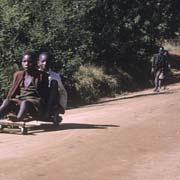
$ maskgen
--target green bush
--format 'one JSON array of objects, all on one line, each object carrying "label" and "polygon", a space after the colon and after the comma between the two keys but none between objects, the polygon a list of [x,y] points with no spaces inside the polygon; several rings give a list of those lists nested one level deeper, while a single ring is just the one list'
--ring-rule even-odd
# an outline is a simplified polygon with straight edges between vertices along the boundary
[{"label": "green bush", "polygon": [[15,71],[19,70],[19,69],[18,65],[14,63],[15,64],[10,65],[12,66],[0,67],[0,73],[1,71],[0,76],[0,99],[4,99],[6,96],[12,82],[13,75]]},{"label": "green bush", "polygon": [[121,94],[123,92],[128,90],[133,87],[133,77],[126,71],[120,67],[112,67],[114,68],[110,69],[110,72],[108,73],[113,74],[113,76],[117,79],[118,85],[118,87],[116,93]]},{"label": "green bush", "polygon": [[73,78],[75,79],[75,88],[81,100],[85,101],[86,102],[90,102],[95,100],[106,95],[112,95],[116,92],[118,87],[118,83],[117,79],[110,75],[105,74],[104,69],[100,67],[97,67],[93,65],[84,65],[80,66],[78,71],[74,74]]}]

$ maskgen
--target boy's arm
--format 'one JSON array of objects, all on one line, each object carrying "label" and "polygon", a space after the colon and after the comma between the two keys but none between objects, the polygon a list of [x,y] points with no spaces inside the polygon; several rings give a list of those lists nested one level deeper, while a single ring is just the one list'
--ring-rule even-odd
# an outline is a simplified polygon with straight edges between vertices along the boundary
[{"label": "boy's arm", "polygon": [[18,78],[18,72],[15,72],[13,75],[13,80],[10,88],[8,92],[7,98],[12,98],[10,97],[14,95],[13,94]]},{"label": "boy's arm", "polygon": [[67,106],[67,99],[68,97],[67,92],[62,82],[60,76],[59,79],[59,88],[60,98],[60,102],[59,102],[63,109],[65,110]]}]

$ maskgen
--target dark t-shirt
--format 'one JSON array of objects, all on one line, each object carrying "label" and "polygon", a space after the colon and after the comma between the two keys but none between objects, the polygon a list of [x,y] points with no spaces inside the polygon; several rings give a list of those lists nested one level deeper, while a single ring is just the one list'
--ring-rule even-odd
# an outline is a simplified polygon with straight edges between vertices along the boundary
[{"label": "dark t-shirt", "polygon": [[152,67],[156,70],[154,71],[156,71],[160,69],[161,69],[165,70],[167,65],[167,59],[164,55],[160,54],[155,54],[153,57]]}]

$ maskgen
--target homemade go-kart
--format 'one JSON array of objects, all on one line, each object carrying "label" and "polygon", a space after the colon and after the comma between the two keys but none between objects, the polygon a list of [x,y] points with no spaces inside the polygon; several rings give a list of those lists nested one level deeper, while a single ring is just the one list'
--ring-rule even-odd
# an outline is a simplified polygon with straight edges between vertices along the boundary
[{"label": "homemade go-kart", "polygon": [[47,124],[54,127],[58,127],[62,121],[62,117],[59,114],[59,112],[56,108],[48,120],[44,121],[40,115],[35,115],[27,114],[27,116],[22,120],[24,121],[16,121],[16,116],[14,112],[12,112],[8,114],[4,118],[0,120],[0,132],[10,132],[10,130],[19,130],[22,135],[27,135],[29,130],[34,128],[35,127],[40,127],[43,125]]}]

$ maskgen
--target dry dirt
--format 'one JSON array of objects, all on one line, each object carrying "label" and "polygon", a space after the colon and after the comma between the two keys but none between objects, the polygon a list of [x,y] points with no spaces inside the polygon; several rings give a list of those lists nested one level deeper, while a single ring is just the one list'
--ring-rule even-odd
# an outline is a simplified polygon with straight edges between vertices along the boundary
[{"label": "dry dirt", "polygon": [[51,128],[44,130],[39,129],[32,131],[27,136],[15,134],[0,133],[0,180],[180,180],[180,84],[169,85],[169,89],[164,93],[154,95],[151,89],[127,95],[127,96],[110,99],[100,103],[75,109],[68,110],[64,116],[62,125],[56,129]]}]

